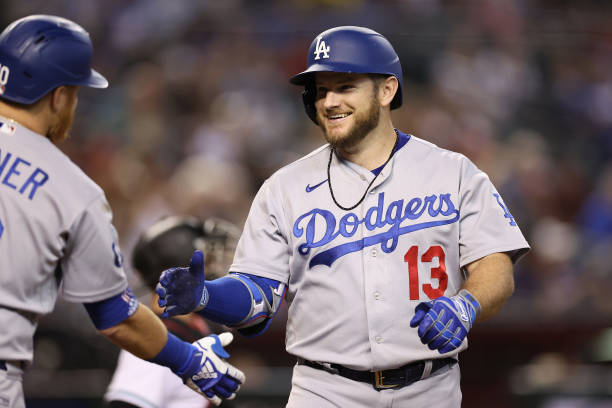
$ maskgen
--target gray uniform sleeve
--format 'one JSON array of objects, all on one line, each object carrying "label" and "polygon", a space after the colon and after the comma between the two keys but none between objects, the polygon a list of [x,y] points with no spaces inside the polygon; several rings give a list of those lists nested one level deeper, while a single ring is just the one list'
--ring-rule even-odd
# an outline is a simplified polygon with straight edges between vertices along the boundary
[{"label": "gray uniform sleeve", "polygon": [[68,233],[66,252],[61,264],[62,279],[61,290],[62,296],[67,300],[73,302],[94,302],[106,299],[123,291],[127,286],[127,280],[122,265],[122,259],[118,244],[117,232],[112,224],[112,212],[104,196],[100,195],[73,222]]},{"label": "gray uniform sleeve", "polygon": [[233,271],[252,274],[276,280],[287,284],[289,277],[289,262],[291,251],[283,224],[283,218],[282,206],[279,202],[281,195],[274,193],[271,180],[267,180],[259,190],[253,202],[237,247],[233,263],[229,270]]},{"label": "gray uniform sleeve", "polygon": [[517,223],[504,203],[501,197],[485,173],[481,171],[469,160],[465,159],[461,174],[460,197],[460,230],[459,235],[460,265],[462,267],[489,254],[500,252],[507,252],[514,263],[529,250],[529,246],[522,234]]}]

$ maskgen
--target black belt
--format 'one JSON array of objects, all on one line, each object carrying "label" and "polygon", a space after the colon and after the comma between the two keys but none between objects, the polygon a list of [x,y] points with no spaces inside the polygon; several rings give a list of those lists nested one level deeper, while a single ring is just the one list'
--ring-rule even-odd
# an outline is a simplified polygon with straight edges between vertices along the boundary
[{"label": "black belt", "polygon": [[[350,379],[371,384],[377,390],[396,388],[400,388],[411,384],[427,376],[448,365],[452,366],[458,361],[451,358],[436,359],[425,361],[420,361],[408,364],[400,368],[373,372],[371,371],[361,371],[355,370],[336,364],[323,364],[299,358],[298,359],[298,364],[303,365],[337,374]],[[425,373],[427,366],[427,362],[431,362],[431,366],[429,373]]]},{"label": "black belt", "polygon": [[2,370],[7,371],[6,362],[4,360],[0,360],[0,370]]}]

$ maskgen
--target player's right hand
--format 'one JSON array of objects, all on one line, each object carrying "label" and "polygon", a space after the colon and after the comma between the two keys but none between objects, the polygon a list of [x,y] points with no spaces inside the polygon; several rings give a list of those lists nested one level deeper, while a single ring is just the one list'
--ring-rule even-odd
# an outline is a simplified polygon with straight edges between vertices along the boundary
[{"label": "player's right hand", "polygon": [[158,305],[164,309],[162,317],[167,317],[184,314],[203,309],[208,300],[208,293],[205,286],[204,261],[204,254],[197,249],[193,254],[188,268],[184,267],[175,267],[163,271],[156,287],[156,292],[159,296]]},{"label": "player's right hand", "polygon": [[191,356],[191,360],[185,373],[181,375],[186,385],[195,391],[209,399],[211,403],[218,406],[225,399],[233,399],[240,387],[245,382],[245,376],[243,372],[225,361],[230,356],[223,347],[231,343],[233,336],[230,332],[224,332],[218,336],[214,334],[203,338],[193,343],[193,345],[196,350]]}]

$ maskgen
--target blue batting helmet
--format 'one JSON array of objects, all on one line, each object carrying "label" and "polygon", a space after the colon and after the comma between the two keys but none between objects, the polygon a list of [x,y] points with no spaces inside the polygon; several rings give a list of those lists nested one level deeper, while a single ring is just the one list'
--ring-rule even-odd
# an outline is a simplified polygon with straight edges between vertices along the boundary
[{"label": "blue batting helmet", "polygon": [[63,85],[80,85],[98,88],[108,87],[108,81],[99,73],[91,68],[93,48],[89,34],[79,25],[65,18],[47,15],[32,15],[18,20],[9,25],[0,35],[0,98],[23,104],[32,104],[57,87]]},{"label": "blue batting helmet", "polygon": [[341,26],[326,30],[317,36],[311,44],[308,53],[308,61],[306,70],[290,78],[290,82],[297,85],[303,85],[307,88],[303,95],[304,104],[309,117],[316,123],[316,112],[314,106],[314,72],[337,72],[392,75],[397,78],[399,85],[398,90],[389,108],[394,109],[400,107],[402,103],[402,91],[403,77],[402,70],[398,55],[388,40],[376,31],[367,28],[354,26]]}]

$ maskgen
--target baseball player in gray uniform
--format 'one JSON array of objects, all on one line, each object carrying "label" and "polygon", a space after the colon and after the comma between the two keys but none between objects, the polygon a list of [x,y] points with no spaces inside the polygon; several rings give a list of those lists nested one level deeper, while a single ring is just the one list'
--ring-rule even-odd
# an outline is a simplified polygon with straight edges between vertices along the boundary
[{"label": "baseball player in gray uniform", "polygon": [[488,177],[465,156],[444,149],[394,128],[389,112],[402,104],[402,72],[399,59],[388,39],[368,28],[347,26],[329,29],[316,36],[309,49],[307,69],[289,80],[304,87],[303,100],[307,115],[322,129],[327,144],[271,175],[256,195],[238,245],[229,276],[205,282],[200,251],[194,253],[189,267],[167,269],[161,276],[157,291],[168,315],[198,310],[205,317],[232,325],[249,337],[264,332],[286,292],[288,311],[286,349],[297,358],[287,407],[460,407],[461,399],[458,354],[467,347],[466,335],[474,323],[497,313],[514,290],[513,265],[529,248],[514,219]]},{"label": "baseball player in gray uniform", "polygon": [[21,407],[25,405],[21,382],[23,371],[33,359],[33,337],[39,317],[51,312],[59,293],[68,301],[84,304],[96,328],[111,341],[139,357],[171,368],[188,386],[217,404],[224,398],[233,398],[245,375],[224,361],[228,355],[222,347],[231,341],[231,334],[213,335],[192,343],[182,341],[168,332],[162,322],[145,305],[140,305],[128,287],[116,232],[111,222],[112,214],[103,191],[54,145],[67,137],[74,117],[79,86],[106,88],[108,81],[90,67],[93,49],[88,33],[74,22],[57,16],[33,15],[14,21],[0,35],[0,328],[0,407]]}]

